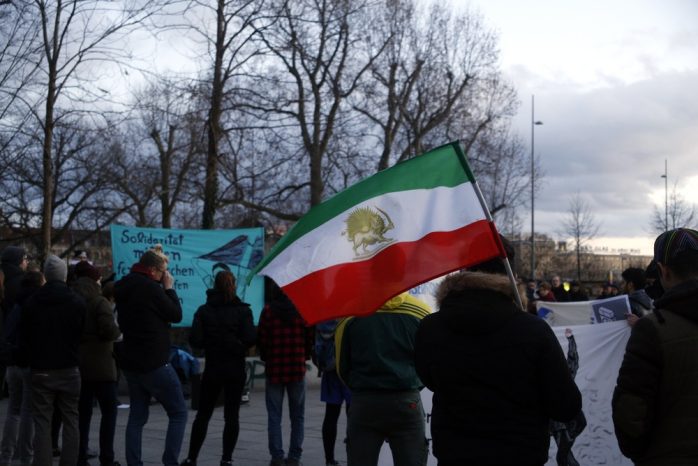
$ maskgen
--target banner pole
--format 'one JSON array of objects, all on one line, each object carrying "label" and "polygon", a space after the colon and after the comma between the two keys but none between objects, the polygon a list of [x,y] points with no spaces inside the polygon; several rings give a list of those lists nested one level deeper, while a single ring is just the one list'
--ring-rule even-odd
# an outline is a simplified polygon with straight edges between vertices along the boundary
[{"label": "banner pole", "polygon": [[[526,310],[524,307],[514,275],[508,257],[505,256],[501,258],[508,275],[514,294],[515,301],[520,309],[525,312]],[[473,183],[474,189],[482,208],[485,213],[487,220],[490,224],[494,233],[498,235],[498,233],[491,214],[477,181],[473,176]],[[495,238],[498,243],[500,242],[499,237]],[[462,154],[464,154],[461,147],[459,147]]]}]

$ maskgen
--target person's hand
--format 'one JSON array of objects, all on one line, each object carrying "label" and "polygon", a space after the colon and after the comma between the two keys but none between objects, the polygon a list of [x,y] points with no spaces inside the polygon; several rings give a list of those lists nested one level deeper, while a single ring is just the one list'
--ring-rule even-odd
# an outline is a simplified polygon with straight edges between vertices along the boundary
[{"label": "person's hand", "polygon": [[626,319],[627,317],[627,322],[630,327],[634,326],[635,324],[640,318],[634,314],[630,313],[628,313]]},{"label": "person's hand", "polygon": [[162,277],[161,282],[165,290],[166,289],[172,289],[174,280],[172,276],[169,272],[169,271],[165,270],[163,273]]},{"label": "person's hand", "polygon": [[565,331],[565,335],[568,339],[569,338],[571,337],[573,333],[571,329],[570,328],[566,328]]}]

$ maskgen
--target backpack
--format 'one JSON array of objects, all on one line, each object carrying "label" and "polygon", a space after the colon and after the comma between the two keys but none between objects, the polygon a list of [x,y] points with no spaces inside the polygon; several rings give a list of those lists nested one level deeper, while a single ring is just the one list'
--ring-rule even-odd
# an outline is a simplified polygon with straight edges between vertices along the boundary
[{"label": "backpack", "polygon": [[335,370],[336,366],[334,336],[338,320],[329,320],[316,325],[315,344],[315,353],[317,360],[318,367],[322,372]]}]

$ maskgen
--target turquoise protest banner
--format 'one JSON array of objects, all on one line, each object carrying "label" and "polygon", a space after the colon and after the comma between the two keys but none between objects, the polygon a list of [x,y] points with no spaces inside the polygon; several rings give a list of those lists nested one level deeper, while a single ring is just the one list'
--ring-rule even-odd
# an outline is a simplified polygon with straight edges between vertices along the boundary
[{"label": "turquoise protest banner", "polygon": [[111,225],[111,236],[114,271],[119,279],[128,274],[132,265],[137,262],[144,252],[158,244],[162,245],[164,252],[169,256],[169,271],[175,279],[174,287],[180,299],[183,310],[183,319],[179,326],[190,326],[195,312],[206,300],[206,290],[211,287],[216,273],[221,270],[229,270],[236,276],[238,297],[251,305],[256,325],[263,306],[264,283],[262,277],[254,277],[249,286],[245,286],[246,275],[262,260],[264,252],[264,232],[262,228],[257,228],[226,230],[188,230],[144,228],[116,225]]}]

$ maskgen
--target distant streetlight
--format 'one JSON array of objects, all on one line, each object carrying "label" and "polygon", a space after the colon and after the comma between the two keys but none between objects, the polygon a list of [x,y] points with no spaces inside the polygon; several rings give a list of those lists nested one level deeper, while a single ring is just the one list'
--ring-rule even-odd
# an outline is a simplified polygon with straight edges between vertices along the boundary
[{"label": "distant streetlight", "polygon": [[668,181],[667,164],[667,160],[665,157],[665,171],[663,175],[661,175],[661,178],[664,178],[665,182],[665,232],[668,231]]},{"label": "distant streetlight", "polygon": [[531,132],[531,240],[530,238],[531,246],[531,256],[530,260],[531,264],[531,279],[535,280],[535,229],[534,224],[535,188],[535,165],[534,130],[536,125],[543,125],[542,121],[536,121],[534,114],[534,95],[532,95]]}]

